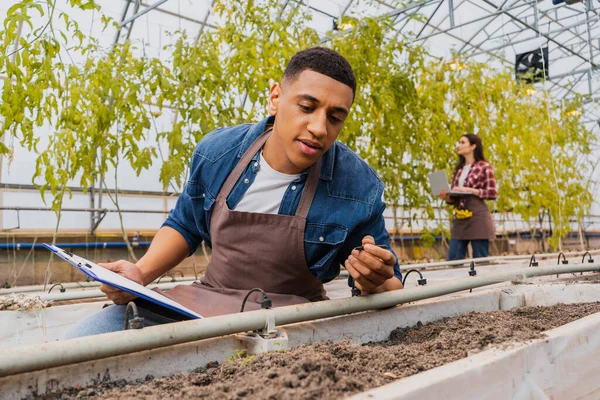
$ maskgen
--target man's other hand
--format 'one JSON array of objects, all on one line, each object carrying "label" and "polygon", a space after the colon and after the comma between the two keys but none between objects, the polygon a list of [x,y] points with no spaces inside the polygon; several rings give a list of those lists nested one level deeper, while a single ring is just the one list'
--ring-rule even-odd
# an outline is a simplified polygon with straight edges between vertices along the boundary
[{"label": "man's other hand", "polygon": [[376,293],[385,291],[384,283],[394,276],[394,267],[396,259],[393,253],[386,249],[375,246],[374,238],[370,236],[365,236],[362,241],[363,251],[353,250],[345,263],[345,267],[354,279],[356,287],[363,293]]},{"label": "man's other hand", "polygon": [[[143,276],[141,271],[137,265],[124,260],[120,260],[112,263],[103,263],[97,264],[100,266],[116,273],[126,278],[143,285]],[[101,284],[100,289],[111,300],[116,304],[126,304],[137,297],[129,293],[105,284]]]}]

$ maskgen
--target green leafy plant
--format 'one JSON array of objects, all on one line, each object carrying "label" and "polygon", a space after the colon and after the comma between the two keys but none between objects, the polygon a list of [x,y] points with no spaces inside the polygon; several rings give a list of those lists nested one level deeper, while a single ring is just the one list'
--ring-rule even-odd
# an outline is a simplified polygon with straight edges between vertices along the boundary
[{"label": "green leafy plant", "polygon": [[232,355],[226,358],[227,362],[231,363],[235,363],[240,361],[245,365],[251,362],[255,359],[255,355],[248,355],[246,350],[244,349],[240,349],[235,351]]},{"label": "green leafy plant", "polygon": [[[0,154],[11,155],[13,140],[38,155],[33,179],[45,201],[49,193],[57,218],[56,232],[60,223],[61,209],[71,181],[86,189],[101,182],[120,212],[118,171],[126,166],[139,174],[159,161],[162,187],[180,191],[187,179],[189,162],[197,142],[215,128],[264,119],[270,83],[279,80],[286,64],[296,51],[320,44],[332,47],[350,60],[357,78],[358,89],[351,115],[338,138],[364,158],[385,183],[384,199],[406,216],[394,225],[412,228],[415,218],[427,218],[426,244],[435,229],[442,229],[442,215],[432,207],[437,204],[449,212],[429,191],[427,173],[444,168],[450,176],[456,163],[455,144],[463,133],[477,132],[483,139],[487,157],[495,169],[500,194],[492,209],[518,215],[528,222],[549,214],[553,224],[549,245],[560,249],[560,240],[570,229],[569,219],[580,219],[588,212],[592,200],[589,177],[595,167],[586,160],[595,139],[581,122],[581,100],[564,105],[529,86],[518,84],[510,72],[492,69],[486,64],[464,59],[437,60],[424,49],[393,30],[392,20],[355,14],[343,18],[341,31],[328,31],[324,37],[308,26],[309,17],[298,4],[266,1],[215,0],[213,11],[220,22],[216,30],[204,30],[192,40],[183,32],[172,33],[176,39],[162,59],[142,57],[131,43],[118,44],[106,52],[94,39],[86,36],[66,11],[59,11],[54,0],[22,0],[8,10],[0,36],[0,74],[6,76],[1,93],[0,130],[11,139],[0,143]],[[105,28],[114,24],[93,1],[67,0],[70,7],[99,13]],[[156,120],[168,107],[175,115],[171,128],[160,131]],[[47,17],[47,23],[37,29],[31,22],[33,14]],[[38,133],[42,127],[50,127],[51,135],[42,139]],[[76,54],[86,60],[82,63],[71,63],[69,58]],[[119,212],[123,240],[128,243],[122,216]],[[59,28],[52,23],[58,17],[65,24]],[[106,182],[114,180],[114,191]],[[136,258],[130,245],[130,258]]]}]

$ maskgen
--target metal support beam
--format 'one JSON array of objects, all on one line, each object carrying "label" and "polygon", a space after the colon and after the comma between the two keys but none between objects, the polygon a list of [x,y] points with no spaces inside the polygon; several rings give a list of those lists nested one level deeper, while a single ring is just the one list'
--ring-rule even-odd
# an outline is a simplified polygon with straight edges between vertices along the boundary
[{"label": "metal support beam", "polygon": [[[149,191],[127,190],[119,190],[119,196],[132,196],[155,197],[169,197],[178,196],[180,193],[161,191]],[[0,192],[9,191],[24,191],[39,192],[39,187],[31,184],[17,184],[5,183],[0,185]],[[68,186],[66,189],[74,193],[84,193],[84,188],[78,187]]]},{"label": "metal support beam", "polygon": [[139,1],[135,12],[131,17],[130,17],[120,22],[120,27],[123,27],[129,23],[135,20],[141,16],[156,8],[160,5],[168,1],[169,0],[158,0],[157,2],[151,5],[150,5],[143,10],[137,13],[137,9],[139,9]]},{"label": "metal support beam", "polygon": [[[584,60],[590,62],[586,58],[579,54],[564,46],[563,44],[543,33],[537,29],[521,20],[508,12],[504,11],[507,16],[538,34],[539,36],[547,38],[550,41],[554,43],[568,52]],[[494,5],[491,1],[487,0],[480,0],[487,4]],[[594,63],[590,63],[592,67],[595,67]]]},{"label": "metal support beam", "polygon": [[[511,41],[502,44],[494,47],[483,50],[477,53],[470,53],[469,56],[474,57],[486,53],[493,51],[499,50],[509,46],[522,43],[536,39],[536,37],[530,37],[522,39]],[[556,34],[557,35],[561,33],[569,30],[575,27],[583,25],[587,22],[581,20],[580,22],[554,30],[548,32],[543,36],[545,37]],[[592,21],[596,21],[600,20],[600,17],[596,17],[591,19]],[[583,60],[587,62],[586,58]],[[600,49],[600,42],[599,47]]]},{"label": "metal support beam", "polygon": [[535,29],[539,31],[539,27],[538,10],[538,6],[536,1],[534,4],[534,25]]},{"label": "metal support beam", "polygon": [[[15,62],[18,52],[19,46],[19,42],[21,38],[22,30],[24,21],[22,17],[19,22],[19,25],[16,37],[14,38],[12,55],[11,58],[11,62]],[[2,169],[4,155],[0,154],[0,182],[2,181],[3,175],[3,167]],[[0,143],[6,147],[5,142],[7,135],[3,134],[0,139]],[[3,213],[0,213],[0,228],[2,228],[4,220],[3,217]],[[3,203],[3,196],[1,191],[0,194],[0,205],[4,204]],[[4,80],[8,79],[8,77],[3,77]],[[4,86],[7,82],[3,82]],[[3,120],[3,126],[4,124],[4,118]]]},{"label": "metal support beam", "polygon": [[[468,40],[458,51],[459,54],[462,53],[466,46],[471,45],[471,41],[475,39],[488,25],[489,24],[483,24],[483,26],[472,35],[471,36]],[[488,23],[492,23],[501,13],[500,11],[502,10],[508,1],[509,0],[504,0],[504,1],[497,9],[494,13],[496,15],[493,20]],[[511,7],[515,5],[514,1],[511,5]],[[517,0],[517,4],[519,1],[521,0]]]},{"label": "metal support beam", "polygon": [[569,76],[576,75],[582,73],[586,73],[591,70],[591,71],[595,71],[600,69],[600,66],[596,66],[592,68],[587,68],[583,69],[575,70],[560,74],[551,76],[548,80],[554,80]]},{"label": "metal support beam", "polygon": [[[155,7],[154,11],[164,14],[179,18],[186,21],[195,23],[199,24],[203,27],[205,26],[210,28],[217,29],[216,25],[208,24],[205,18],[203,21],[196,19],[190,17],[185,15],[181,15],[171,11],[161,8]],[[151,7],[147,4],[142,1],[141,5],[145,7]],[[214,2],[214,0],[210,6],[208,12],[209,14],[211,9]]]},{"label": "metal support beam", "polygon": [[449,13],[450,25],[451,28],[454,28],[455,24],[454,11],[454,4],[453,0],[448,0]]},{"label": "metal support beam", "polygon": [[[458,29],[469,25],[478,22],[488,19],[506,12],[511,11],[531,4],[536,0],[530,1],[516,5],[500,11],[494,12],[484,16],[480,17],[474,19],[455,26],[449,29],[441,29],[437,32],[420,38],[417,40],[423,41],[432,37],[437,36],[441,34],[445,34],[452,30]],[[462,38],[461,41],[466,42]]]},{"label": "metal support beam", "polygon": [[344,8],[341,13],[339,19],[340,17],[340,22],[341,24],[341,19],[345,14],[348,10],[352,4],[354,0],[348,0],[345,7]]},{"label": "metal support beam", "polygon": [[[514,40],[514,37],[507,41],[503,44],[487,50],[487,52],[498,50],[502,48],[529,41],[535,38],[529,37],[524,39],[518,40]],[[559,34],[585,24],[587,22],[580,20],[573,24],[561,27],[562,28],[554,30],[546,33],[547,35],[554,34]],[[494,40],[492,36],[503,28],[501,27],[494,32],[485,39],[479,44],[483,45],[483,43],[487,41]],[[552,19],[547,11],[542,13],[542,16],[551,19],[551,22],[556,23],[560,25],[560,22]],[[576,32],[570,32],[575,36],[570,40],[577,39],[584,39]],[[595,17],[588,20],[590,24],[594,22],[598,21],[599,17]],[[482,51],[478,53],[471,53],[469,56],[473,57],[484,53]],[[600,39],[599,41],[598,47],[592,47],[595,49],[600,50]],[[516,33],[517,35],[527,30],[524,29]],[[522,16],[518,15],[516,16],[520,18]],[[552,58],[555,60],[557,58]]]},{"label": "metal support beam", "polygon": [[443,3],[444,2],[439,2],[437,6],[433,11],[419,32],[416,37],[419,38],[423,32],[427,27],[431,21],[431,20],[435,15],[440,8]]},{"label": "metal support beam", "polygon": [[391,9],[396,10],[396,7],[393,6],[382,0],[374,0],[378,3],[387,7]]},{"label": "metal support beam", "polygon": [[586,13],[585,13],[587,36],[588,41],[587,41],[589,53],[589,57],[590,69],[588,72],[588,88],[590,97],[593,93],[592,76],[592,69],[594,65],[594,57],[592,45],[591,28],[590,22],[589,13],[592,8],[591,0],[587,0],[586,3]]},{"label": "metal support beam", "polygon": [[[575,93],[574,90],[574,89],[576,86],[581,80],[585,75],[586,74],[581,74],[574,82],[570,83],[570,87],[568,88],[564,88],[568,91],[566,92],[562,99],[564,100],[569,93]],[[549,91],[551,91],[554,86],[550,88]],[[558,83],[558,82],[554,84],[557,85]]]},{"label": "metal support beam", "polygon": [[97,219],[95,220],[92,226],[91,233],[93,235],[98,227],[107,214],[107,210],[103,209],[105,210],[99,210]]},{"label": "metal support beam", "polygon": [[292,0],[295,2],[301,5],[305,6],[314,11],[318,13],[329,17],[333,19],[337,18],[337,16],[330,14],[324,11],[314,7],[309,4],[307,4],[302,0]]},{"label": "metal support beam", "polygon": [[[104,214],[109,213],[124,213],[147,214],[164,214],[164,210],[151,210],[129,209],[104,209],[78,208],[61,208],[61,212],[97,212],[101,214],[104,219]],[[51,207],[20,207],[4,206],[0,206],[0,210],[23,211],[36,211],[55,212]]]},{"label": "metal support beam", "polygon": [[440,3],[444,1],[442,0],[426,0],[419,2],[403,8],[388,12],[388,13],[383,16],[386,17],[394,17],[405,13],[416,8],[420,8],[427,5],[431,4]]},{"label": "metal support beam", "polygon": [[[122,21],[125,19],[127,14],[129,10],[129,6],[131,5],[131,0],[126,0],[126,3],[123,10],[121,20]],[[113,44],[113,47],[117,44],[120,38],[121,33],[123,26],[121,22],[117,31]],[[136,4],[139,8],[139,2],[136,0]]]}]

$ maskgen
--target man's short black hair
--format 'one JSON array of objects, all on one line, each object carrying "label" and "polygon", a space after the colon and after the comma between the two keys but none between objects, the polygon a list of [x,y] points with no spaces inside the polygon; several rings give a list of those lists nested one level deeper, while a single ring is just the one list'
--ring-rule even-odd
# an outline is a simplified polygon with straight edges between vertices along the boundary
[{"label": "man's short black hair", "polygon": [[355,97],[356,87],[356,80],[351,65],[345,58],[335,51],[331,49],[322,47],[314,47],[299,52],[294,55],[290,61],[284,72],[282,80],[292,82],[296,79],[301,72],[308,69],[327,76],[340,82],[350,87],[353,92],[353,97]]}]

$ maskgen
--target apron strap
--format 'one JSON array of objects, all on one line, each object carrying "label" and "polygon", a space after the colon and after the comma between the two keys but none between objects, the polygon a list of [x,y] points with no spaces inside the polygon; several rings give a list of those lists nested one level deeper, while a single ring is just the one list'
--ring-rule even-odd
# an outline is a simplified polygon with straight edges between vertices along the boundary
[{"label": "apron strap", "polygon": [[242,175],[252,158],[262,147],[271,134],[272,132],[272,128],[270,128],[258,137],[244,154],[234,169],[228,177],[219,193],[226,200],[236,183]]},{"label": "apron strap", "polygon": [[316,163],[311,166],[309,170],[307,180],[301,196],[299,204],[296,210],[296,216],[306,219],[316,191],[320,175],[322,161],[320,157]]},{"label": "apron strap", "polygon": [[[252,158],[263,146],[272,133],[272,128],[270,128],[258,137],[244,154],[241,159],[226,180],[219,193],[220,196],[223,196],[223,200],[226,200],[236,183],[242,175]],[[322,161],[320,157],[316,163],[309,168],[307,180],[298,206],[295,215],[304,219],[306,219],[316,191],[320,175]]]}]

